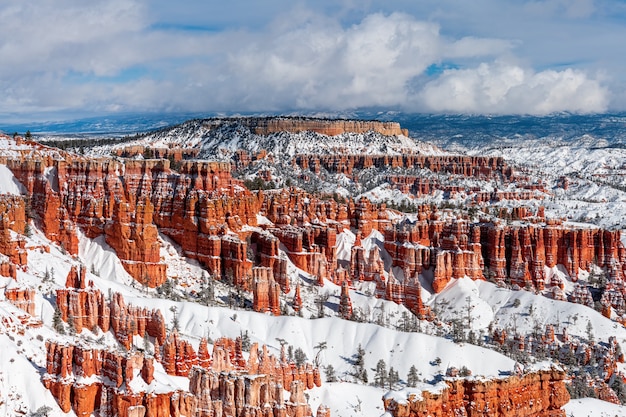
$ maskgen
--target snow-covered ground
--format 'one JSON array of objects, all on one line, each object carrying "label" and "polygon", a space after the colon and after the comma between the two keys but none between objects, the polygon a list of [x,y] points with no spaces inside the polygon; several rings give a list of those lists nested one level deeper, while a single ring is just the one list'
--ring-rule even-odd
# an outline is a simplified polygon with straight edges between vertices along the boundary
[{"label": "snow-covered ground", "polygon": [[[50,416],[62,415],[55,401],[41,383],[45,365],[45,341],[49,339],[76,342],[80,339],[94,341],[102,336],[85,329],[80,336],[59,335],[51,329],[55,289],[64,286],[66,276],[73,264],[84,263],[95,288],[122,293],[129,304],[161,309],[167,324],[172,323],[175,308],[182,335],[197,348],[200,338],[236,337],[247,331],[252,341],[268,345],[274,354],[279,352],[281,338],[295,348],[302,349],[310,361],[318,355],[315,345],[326,341],[327,348],[319,354],[321,368],[332,365],[339,380],[307,392],[314,411],[321,402],[330,407],[332,416],[379,416],[383,413],[382,398],[386,390],[354,382],[352,361],[358,344],[365,349],[365,366],[371,382],[377,362],[381,359],[400,373],[399,389],[405,387],[407,370],[414,364],[424,388],[437,389],[432,383],[450,367],[468,367],[475,376],[493,377],[510,373],[515,368],[515,361],[491,349],[466,343],[455,343],[432,323],[420,322],[420,332],[398,331],[406,307],[373,297],[373,283],[357,284],[350,292],[353,308],[360,311],[368,324],[336,318],[341,288],[327,281],[322,289],[314,284],[315,279],[289,262],[288,270],[293,283],[291,293],[281,296],[286,305],[292,300],[297,282],[301,283],[304,300],[304,315],[275,317],[244,310],[228,309],[223,300],[230,290],[221,283],[216,283],[216,302],[209,308],[184,295],[199,290],[202,270],[198,264],[183,257],[179,247],[165,236],[161,236],[161,259],[168,264],[168,276],[176,285],[181,301],[159,298],[155,290],[142,288],[127,274],[115,253],[101,237],[91,240],[80,234],[79,254],[75,259],[50,242],[33,226],[32,235],[25,240],[29,251],[27,268],[18,272],[18,285],[37,289],[36,319],[44,322],[40,328],[26,328],[18,319],[23,313],[5,300],[3,290],[0,295],[0,415],[10,415],[18,411],[27,414],[45,406],[51,407]],[[504,141],[496,146],[481,146],[462,148],[472,155],[502,156],[520,172],[534,180],[542,180],[548,191],[541,199],[529,202],[530,206],[546,205],[546,216],[622,229],[626,229],[626,149],[606,147],[608,143],[584,136],[579,142],[567,144],[546,140]],[[439,294],[430,294],[427,279],[422,298],[444,323],[466,317],[472,330],[484,335],[491,326],[514,329],[523,335],[552,324],[559,331],[566,327],[569,336],[586,339],[590,326],[595,339],[606,343],[611,335],[626,349],[626,328],[585,306],[554,300],[539,294],[502,288],[487,282],[476,282],[466,278],[454,280]],[[201,126],[182,125],[179,131],[160,132],[140,139],[139,144],[166,146],[175,143],[184,146],[202,145],[204,154],[229,158],[235,149],[243,148],[252,153],[264,149],[286,160],[296,153],[400,153],[407,147],[422,153],[442,153],[437,147],[403,137],[384,141],[374,134],[347,135],[330,138],[308,133],[259,137],[240,129],[209,130]],[[418,199],[401,193],[387,184],[379,184],[361,194],[375,201],[413,204],[429,202],[442,203],[447,197],[440,193]],[[624,408],[596,400],[571,400],[565,408],[568,416],[626,416]],[[19,195],[25,191],[5,165],[0,165],[0,193]],[[337,256],[340,263],[348,261],[356,236],[347,230],[337,236]],[[379,245],[386,272],[390,266],[389,255],[382,249],[380,233],[375,232],[361,241],[366,249]],[[156,371],[161,385],[184,388],[184,379],[168,377],[158,365]],[[503,190],[511,185],[467,180],[466,186],[481,186],[483,191]],[[563,279],[567,291],[573,285],[557,267],[545,272]],[[315,300],[320,294],[328,295],[321,319]],[[331,190],[347,193],[351,179],[337,176],[342,186]],[[115,346],[114,337],[108,333],[99,342],[104,346]],[[557,181],[564,175],[569,177],[568,190],[557,187]],[[0,289],[17,285],[10,278],[0,278]],[[454,200],[461,204],[469,200],[471,195],[460,195]],[[0,140],[0,154],[9,155],[13,145],[3,148]],[[521,203],[503,200],[498,206],[511,207]],[[104,153],[112,151],[109,145],[93,151]],[[259,224],[269,221],[261,216]]]},{"label": "snow-covered ground", "polygon": [[576,399],[570,400],[570,402],[563,407],[566,413],[567,417],[626,417],[626,407],[591,398],[585,398],[583,399]]},{"label": "snow-covered ground", "polygon": [[[121,292],[129,304],[160,309],[169,325],[173,319],[172,306],[176,308],[182,336],[190,340],[197,349],[201,336],[216,339],[221,336],[236,337],[247,331],[252,342],[268,345],[273,353],[279,353],[281,339],[304,351],[310,361],[319,353],[314,347],[324,341],[328,347],[319,354],[321,367],[332,365],[340,382],[325,384],[308,392],[314,411],[321,402],[328,405],[336,416],[360,415],[375,417],[382,414],[382,397],[387,390],[354,383],[352,363],[358,344],[365,349],[365,366],[371,382],[377,362],[381,359],[399,372],[401,389],[406,382],[406,373],[411,365],[415,366],[423,383],[433,382],[450,367],[468,367],[473,375],[490,377],[509,374],[515,368],[515,361],[493,350],[436,336],[433,328],[425,324],[423,331],[431,334],[396,331],[404,307],[390,302],[369,297],[359,290],[352,290],[353,307],[372,312],[371,320],[375,322],[375,311],[384,310],[389,320],[386,327],[370,323],[358,323],[335,318],[339,288],[328,282],[323,288],[335,297],[328,300],[326,312],[329,317],[314,319],[286,316],[276,317],[244,310],[232,310],[222,306],[209,307],[193,302],[154,298],[154,293],[136,287],[122,269],[119,259],[103,241],[81,237],[79,259],[72,258],[60,251],[35,228],[27,243],[31,247],[50,246],[50,253],[35,249],[30,251],[28,269],[18,274],[18,282],[40,290],[36,315],[44,324],[42,328],[27,329],[15,318],[24,314],[0,297],[0,315],[13,325],[0,327],[0,354],[5,365],[0,372],[0,390],[3,402],[0,409],[7,416],[13,409],[34,411],[45,405],[52,407],[52,415],[60,415],[55,402],[40,381],[45,365],[45,339],[74,341],[74,336],[61,336],[52,331],[53,300],[50,295],[54,289],[63,286],[69,269],[80,260],[88,267],[88,276],[96,288]],[[440,311],[442,319],[465,316],[469,299],[473,328],[485,330],[492,322],[504,327],[515,325],[521,332],[532,330],[536,324],[566,324],[571,336],[584,336],[590,320],[598,339],[605,340],[611,335],[617,336],[620,343],[626,343],[626,330],[593,310],[577,304],[556,301],[524,291],[514,291],[497,287],[490,283],[472,281],[466,278],[454,281],[442,292],[436,295],[425,294],[425,300],[432,306],[439,304],[452,307]],[[196,265],[187,265],[170,242],[164,245],[168,262],[181,265],[174,270],[180,280],[194,285],[190,278],[197,274]],[[184,388],[184,379],[167,377],[158,365],[156,371],[160,381],[166,385]],[[347,248],[355,237],[348,232],[339,237],[339,257],[346,257]],[[375,232],[363,241],[363,246],[372,247],[379,237]],[[95,340],[101,336],[85,330],[78,338]],[[113,335],[106,335],[101,344],[115,346]],[[40,282],[46,271],[52,272],[52,281]],[[309,296],[309,314],[315,314],[315,307]],[[12,279],[3,278],[0,286],[12,285]],[[293,270],[298,274],[306,281],[305,272]],[[311,296],[317,293],[310,287]]]}]

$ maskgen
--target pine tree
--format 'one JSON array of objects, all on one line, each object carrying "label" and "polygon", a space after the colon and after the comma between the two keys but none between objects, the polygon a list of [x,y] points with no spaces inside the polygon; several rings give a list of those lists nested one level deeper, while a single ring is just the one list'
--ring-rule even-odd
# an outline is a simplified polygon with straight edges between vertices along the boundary
[{"label": "pine tree", "polygon": [[587,337],[590,342],[594,342],[594,330],[591,321],[588,321],[586,329],[587,335]]},{"label": "pine tree", "polygon": [[321,352],[327,348],[327,342],[324,341],[319,343],[313,348],[317,350],[317,352],[314,361],[315,366],[318,367],[320,366],[320,358]]},{"label": "pine tree", "polygon": [[175,306],[171,306],[173,307],[170,307],[170,312],[171,310],[173,314],[172,323],[171,321],[172,326],[172,330],[180,331],[179,324],[179,322],[177,314],[177,309]]},{"label": "pine tree", "polygon": [[53,319],[53,327],[56,332],[60,334],[65,334],[65,330],[62,319],[60,310],[57,305],[54,310]]},{"label": "pine tree", "polygon": [[68,322],[69,331],[71,335],[75,335],[76,333],[76,328],[74,322],[73,316],[70,314],[68,314],[68,319],[67,324]]},{"label": "pine tree", "polygon": [[397,371],[392,367],[390,367],[388,377],[389,389],[393,389],[394,386],[399,383],[399,375]]},{"label": "pine tree", "polygon": [[418,372],[415,366],[413,364],[409,370],[407,377],[407,385],[410,387],[416,387],[419,380]]},{"label": "pine tree", "polygon": [[241,333],[242,346],[242,350],[246,352],[249,352],[251,347],[251,344],[250,337],[247,329],[246,331]]},{"label": "pine tree", "polygon": [[319,318],[323,318],[325,317],[324,304],[328,301],[329,297],[329,295],[325,293],[321,294],[320,293],[316,299],[315,298],[315,303],[317,307],[318,311],[317,317]]},{"label": "pine tree", "polygon": [[368,382],[367,370],[365,368],[364,363],[365,352],[360,343],[357,348],[357,353],[353,356],[355,357],[354,364],[354,377],[358,380],[362,381],[364,383]]},{"label": "pine tree", "polygon": [[383,359],[380,359],[377,364],[376,367],[376,372],[374,378],[374,384],[379,387],[385,387],[386,383],[387,383],[388,375],[385,362]]},{"label": "pine tree", "polygon": [[294,353],[294,356],[295,362],[298,367],[303,366],[307,358],[306,354],[304,352],[301,348],[297,348]]},{"label": "pine tree", "polygon": [[622,404],[626,404],[626,385],[620,375],[616,375],[615,379],[611,387],[615,393]]},{"label": "pine tree", "polygon": [[334,367],[333,366],[329,364],[329,365],[325,367],[326,381],[327,382],[336,382],[337,380],[335,373]]}]

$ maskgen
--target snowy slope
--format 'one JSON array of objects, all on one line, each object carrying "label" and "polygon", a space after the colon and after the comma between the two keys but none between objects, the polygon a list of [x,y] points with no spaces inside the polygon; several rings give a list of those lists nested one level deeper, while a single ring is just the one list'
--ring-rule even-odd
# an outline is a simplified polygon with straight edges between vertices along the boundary
[{"label": "snowy slope", "polygon": [[[253,155],[264,149],[278,161],[284,161],[297,154],[325,154],[332,155],[338,152],[345,154],[400,154],[407,151],[429,154],[441,152],[435,146],[403,136],[385,136],[378,133],[370,132],[359,134],[346,132],[336,136],[329,136],[313,132],[288,133],[280,132],[265,136],[252,133],[250,129],[238,122],[236,118],[224,119],[192,120],[173,127],[147,134],[132,142],[128,142],[117,146],[124,147],[137,145],[161,148],[179,147],[201,149],[199,158],[230,159],[236,150],[244,150]],[[96,150],[100,153],[109,153],[113,148],[106,146]]]}]

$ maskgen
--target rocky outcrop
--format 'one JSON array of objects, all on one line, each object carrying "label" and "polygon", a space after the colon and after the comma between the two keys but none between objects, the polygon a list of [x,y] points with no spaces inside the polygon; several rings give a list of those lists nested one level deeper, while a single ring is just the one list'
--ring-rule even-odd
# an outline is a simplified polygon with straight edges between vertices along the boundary
[{"label": "rocky outcrop", "polygon": [[177,332],[175,329],[165,340],[160,349],[162,353],[161,363],[168,374],[187,377],[192,367],[199,364],[198,356],[189,342],[179,337]]},{"label": "rocky outcrop", "polygon": [[[46,372],[42,378],[44,384],[51,392],[64,412],[74,411],[78,416],[89,416],[97,412],[103,416],[133,417],[139,415],[149,415],[194,416],[196,400],[186,391],[163,392],[152,385],[154,368],[153,359],[140,353],[125,353],[66,345],[60,345],[53,342],[46,342],[47,360]],[[131,387],[146,387],[136,391]]]},{"label": "rocky outcrop", "polygon": [[[189,343],[181,339],[175,331],[166,340],[162,348],[163,357],[154,357],[141,353],[104,350],[46,342],[47,358],[46,372],[42,379],[44,384],[51,392],[64,412],[72,410],[79,416],[87,416],[96,413],[103,416],[131,417],[138,415],[203,417],[266,415],[268,409],[287,417],[298,417],[313,415],[304,395],[304,390],[321,385],[320,372],[309,364],[298,367],[293,363],[269,355],[265,346],[260,351],[256,344],[252,346],[248,361],[243,358],[241,339],[234,340],[222,338],[214,342],[212,360],[209,356],[205,338],[201,342],[198,357]],[[189,391],[174,390],[168,385],[160,385],[154,376],[155,366],[154,359],[160,359],[164,370],[170,374],[189,378]],[[287,386],[290,396],[285,398],[284,393]]]},{"label": "rocky outcrop", "polygon": [[410,392],[405,399],[400,399],[395,395],[388,395],[383,398],[386,411],[395,417],[424,416],[449,417],[462,415],[486,417],[565,417],[565,411],[560,408],[570,400],[564,381],[565,375],[562,371],[551,370],[510,377],[505,379],[486,380],[473,378],[461,379],[448,379],[444,382],[448,386],[438,393],[425,391],[418,395]]},{"label": "rocky outcrop", "polygon": [[35,301],[35,290],[28,288],[20,288],[13,287],[11,288],[6,288],[4,292],[6,299],[12,304],[21,309],[32,316],[35,316],[35,310],[36,306]]},{"label": "rocky outcrop", "polygon": [[16,278],[16,274],[17,268],[27,264],[27,253],[23,236],[27,230],[26,202],[21,196],[4,195],[0,195],[0,254],[5,256],[0,261],[0,275],[10,277]]},{"label": "rocky outcrop", "polygon": [[136,202],[134,210],[130,202],[115,202],[113,210],[113,216],[110,222],[110,226],[105,229],[106,242],[114,249],[126,270],[132,276],[141,284],[153,288],[164,283],[166,278],[166,265],[160,261],[160,244],[158,240],[158,230],[152,219],[154,207],[148,198]]},{"label": "rocky outcrop", "polygon": [[[506,165],[502,157],[490,157],[455,155],[423,155],[415,153],[406,153],[401,155],[364,155],[360,154],[352,155],[337,154],[333,155],[297,155],[294,159],[293,163],[303,169],[308,169],[316,173],[322,168],[331,173],[339,173],[347,175],[353,175],[355,171],[371,168],[390,168],[427,169],[435,173],[442,173],[486,179],[498,177],[507,181],[513,179],[513,170]],[[420,189],[419,183],[415,188]]]},{"label": "rocky outcrop", "polygon": [[281,293],[279,284],[274,280],[273,271],[267,267],[256,267],[252,269],[253,297],[253,307],[254,311],[265,313],[268,312],[274,315],[280,315],[281,311],[280,304],[280,293]]},{"label": "rocky outcrop", "polygon": [[370,131],[379,133],[383,135],[390,136],[403,135],[408,137],[408,131],[401,128],[399,123],[395,122],[367,121],[334,119],[335,120],[297,117],[271,117],[267,118],[241,118],[227,119],[225,120],[236,121],[240,124],[248,128],[256,134],[265,136],[279,132],[287,132],[296,133],[304,131],[309,131],[331,136],[335,136],[344,133],[365,133]]},{"label": "rocky outcrop", "polygon": [[73,266],[70,271],[66,280],[66,288],[58,289],[56,293],[57,297],[56,301],[63,321],[70,323],[74,330],[79,334],[83,328],[94,330],[97,326],[104,332],[111,330],[122,345],[128,349],[132,346],[133,337],[137,335],[143,337],[147,335],[154,337],[157,342],[161,344],[165,341],[166,332],[164,319],[162,313],[157,309],[150,310],[126,305],[122,295],[118,293],[113,293],[109,301],[100,290],[93,288],[93,282],[86,283],[86,276],[84,266],[79,267]]},{"label": "rocky outcrop", "polygon": [[[427,207],[419,207],[423,211],[414,222],[402,221],[386,229],[384,247],[391,256],[393,267],[399,267],[409,277],[430,270],[433,275],[432,287],[437,292],[441,291],[451,279],[467,276],[473,279],[490,279],[496,282],[509,283],[518,288],[535,288],[542,291],[545,287],[562,286],[557,280],[547,281],[544,267],[563,266],[573,281],[577,281],[580,271],[589,271],[594,264],[607,269],[612,281],[618,282],[624,279],[626,251],[620,239],[620,232],[591,228],[578,229],[561,225],[557,222],[545,224],[529,222],[514,225],[489,222],[472,224],[467,220],[455,218],[439,219],[438,214]],[[361,276],[368,268],[364,263],[368,256],[355,245],[351,265],[352,275]],[[587,296],[580,293],[574,297],[585,297],[585,303],[589,302]]]},{"label": "rocky outcrop", "polygon": [[140,283],[153,287],[164,283],[166,265],[160,260],[158,232],[165,233],[181,245],[186,255],[207,263],[207,267],[221,267],[213,262],[214,248],[211,240],[223,227],[236,231],[244,224],[256,225],[257,199],[249,195],[239,182],[231,178],[229,163],[184,161],[176,173],[170,169],[168,160],[118,161],[110,159],[89,159],[61,153],[52,158],[46,153],[34,153],[29,150],[3,161],[25,187],[35,216],[40,219],[42,229],[48,238],[60,244],[72,255],[78,252],[78,241],[75,231],[79,226],[90,239],[104,234],[109,245],[114,248],[127,271]]}]

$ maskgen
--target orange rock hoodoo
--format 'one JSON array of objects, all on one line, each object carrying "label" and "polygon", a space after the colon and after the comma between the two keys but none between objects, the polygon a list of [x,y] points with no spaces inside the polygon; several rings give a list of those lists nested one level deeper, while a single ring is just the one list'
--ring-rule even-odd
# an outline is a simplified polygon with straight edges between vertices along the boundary
[{"label": "orange rock hoodoo", "polygon": [[25,248],[25,242],[20,235],[24,234],[27,228],[26,203],[22,197],[9,195],[0,195],[0,236],[0,275],[15,278],[17,274],[17,269],[27,263],[27,252]]},{"label": "orange rock hoodoo", "polygon": [[300,155],[295,157],[293,163],[303,169],[308,169],[316,173],[320,172],[321,167],[331,173],[341,173],[347,175],[352,175],[355,169],[360,170],[374,167],[381,168],[389,167],[396,168],[412,168],[417,169],[426,168],[435,173],[443,173],[488,179],[498,176],[505,180],[510,180],[513,176],[512,168],[506,165],[502,157],[463,156],[459,155],[425,155],[408,153],[401,155]]},{"label": "orange rock hoodoo", "polygon": [[[72,410],[79,416],[86,416],[98,411],[100,415],[134,416],[138,409],[147,415],[206,417],[265,415],[292,417],[308,416],[312,413],[304,395],[304,390],[322,385],[319,370],[309,365],[297,367],[294,363],[280,360],[268,354],[265,345],[260,351],[255,343],[252,347],[248,361],[244,360],[241,350],[241,339],[219,339],[214,343],[212,359],[208,353],[206,339],[201,340],[198,356],[190,345],[173,333],[167,339],[162,349],[162,358],[156,350],[154,357],[136,352],[118,352],[47,343],[47,362],[46,373],[43,377],[44,384],[51,392],[64,412]],[[167,374],[189,377],[189,391],[176,390],[167,392],[153,385],[155,366],[154,359],[161,361]],[[284,389],[289,389],[290,397],[284,399]]]},{"label": "orange rock hoodoo", "polygon": [[405,401],[399,401],[393,396],[384,397],[385,408],[394,417],[424,417],[428,416],[437,417],[451,417],[463,415],[479,417],[565,417],[565,411],[560,408],[569,401],[569,395],[565,386],[563,372],[551,370],[527,374],[520,376],[512,376],[506,379],[484,380],[470,378],[466,379],[452,379],[446,380],[447,387],[440,393],[422,392],[420,396],[410,393]]},{"label": "orange rock hoodoo", "polygon": [[57,305],[60,311],[62,320],[66,322],[70,321],[78,334],[85,328],[92,330],[97,326],[105,332],[111,329],[120,343],[128,349],[131,347],[133,336],[138,335],[144,338],[146,334],[155,338],[158,343],[164,343],[166,333],[164,319],[159,309],[150,310],[126,305],[121,294],[113,293],[111,298],[108,302],[101,291],[93,288],[91,283],[87,284],[85,280],[85,270],[84,266],[80,268],[72,267],[66,281],[66,288],[57,290]]},{"label": "orange rock hoodoo", "polygon": [[32,316],[35,316],[35,310],[36,306],[35,301],[35,290],[27,288],[6,288],[5,291],[5,296],[7,300],[17,307],[23,310]]},{"label": "orange rock hoodoo", "polygon": [[[431,268],[433,272],[433,289],[439,293],[452,278],[467,276],[473,279],[484,279],[485,270],[496,281],[507,281],[522,288],[532,287],[541,290],[545,287],[559,285],[559,282],[547,282],[544,267],[552,268],[558,264],[562,265],[575,282],[581,270],[588,271],[593,263],[608,270],[610,277],[618,282],[623,280],[626,269],[626,250],[620,240],[620,232],[591,228],[577,229],[560,225],[523,224],[514,226],[490,223],[472,224],[465,220],[454,219],[440,220],[435,216],[428,217],[427,210],[416,222],[401,222],[385,230],[384,246],[392,258],[392,266],[402,268],[406,276],[413,276]],[[359,247],[354,247],[352,265],[353,274],[380,273],[380,267],[372,269],[372,259],[368,260],[369,266],[365,264],[366,255],[359,252]]]},{"label": "orange rock hoodoo", "polygon": [[213,239],[225,225],[236,231],[244,224],[256,224],[257,198],[249,195],[230,175],[229,163],[183,161],[178,173],[169,170],[169,160],[124,161],[120,162],[109,159],[89,159],[67,155],[63,158],[35,157],[25,155],[3,161],[26,188],[32,202],[34,214],[41,219],[42,229],[50,239],[59,243],[72,255],[78,252],[77,225],[91,238],[104,234],[109,245],[113,247],[128,272],[141,283],[154,288],[165,281],[165,264],[160,260],[158,236],[159,230],[181,245],[187,256],[207,262],[207,266],[217,268],[216,274],[221,276],[221,263],[210,262],[216,250]]}]

